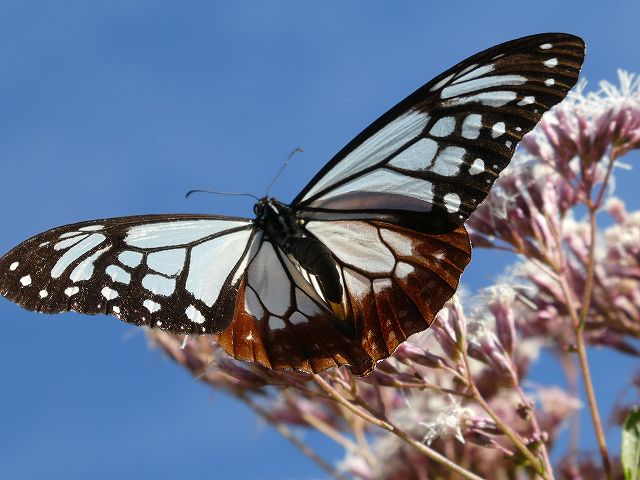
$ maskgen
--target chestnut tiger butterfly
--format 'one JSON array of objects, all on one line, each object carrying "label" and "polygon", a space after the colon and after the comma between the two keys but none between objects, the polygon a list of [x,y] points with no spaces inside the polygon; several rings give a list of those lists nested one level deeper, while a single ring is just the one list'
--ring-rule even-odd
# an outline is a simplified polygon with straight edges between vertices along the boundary
[{"label": "chestnut tiger butterfly", "polygon": [[346,364],[356,375],[365,375],[410,335],[428,328],[438,311],[455,292],[463,270],[470,260],[471,246],[463,224],[489,192],[498,175],[508,164],[520,139],[534,127],[544,113],[565,97],[577,80],[584,57],[584,42],[569,34],[553,33],[529,36],[494,46],[465,60],[425,84],[370,125],[330,160],[289,205],[267,196],[255,203],[255,219],[210,215],[147,215],[95,220],[54,228],[24,241],[0,259],[0,294],[30,310],[53,313],[71,310],[87,314],[110,314],[126,322],[181,334],[212,334],[230,356],[272,368],[315,372]]}]

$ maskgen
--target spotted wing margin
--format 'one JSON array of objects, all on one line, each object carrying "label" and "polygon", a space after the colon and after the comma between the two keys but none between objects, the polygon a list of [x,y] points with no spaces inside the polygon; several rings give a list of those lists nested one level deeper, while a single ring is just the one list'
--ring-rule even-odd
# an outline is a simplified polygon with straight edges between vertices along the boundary
[{"label": "spotted wing margin", "polygon": [[498,175],[508,164],[518,143],[537,123],[545,112],[561,101],[576,82],[584,57],[584,43],[579,37],[560,33],[550,33],[530,36],[507,42],[472,56],[433,79],[383,115],[346,146],[317,174],[292,203],[299,217],[320,220],[351,219],[377,219],[429,233],[450,231],[461,225],[485,198]]},{"label": "spotted wing margin", "polygon": [[252,222],[246,219],[217,216],[179,215],[148,215],[96,220],[55,228],[35,236],[17,246],[0,259],[0,294],[30,310],[48,313],[75,311],[88,314],[109,314],[129,323],[157,328],[177,333],[215,333],[224,329],[230,321],[240,280],[250,247],[256,233]]},{"label": "spotted wing margin", "polygon": [[343,303],[347,317],[341,320],[327,307],[318,289],[304,278],[304,274],[288,257],[266,240],[260,244],[241,281],[233,321],[216,339],[224,350],[236,359],[255,362],[269,368],[318,372],[338,365],[348,365],[354,374],[365,375],[375,367],[376,361],[390,356],[399,344],[412,334],[428,328],[436,314],[456,290],[461,273],[470,259],[470,245],[464,226],[448,234],[435,235],[415,232],[396,225],[372,221],[338,221],[334,222],[308,222],[307,228],[331,249],[338,264],[344,289]]}]

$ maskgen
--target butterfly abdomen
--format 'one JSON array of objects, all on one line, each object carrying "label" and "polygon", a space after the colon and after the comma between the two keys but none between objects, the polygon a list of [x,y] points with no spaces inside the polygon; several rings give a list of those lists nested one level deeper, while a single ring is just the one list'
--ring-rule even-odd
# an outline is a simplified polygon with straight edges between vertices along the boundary
[{"label": "butterfly abdomen", "polygon": [[299,234],[289,239],[283,249],[286,253],[291,254],[306,271],[316,276],[321,287],[322,293],[327,301],[334,303],[340,303],[342,299],[342,288],[336,262],[328,248],[319,240],[315,238],[304,234]]}]

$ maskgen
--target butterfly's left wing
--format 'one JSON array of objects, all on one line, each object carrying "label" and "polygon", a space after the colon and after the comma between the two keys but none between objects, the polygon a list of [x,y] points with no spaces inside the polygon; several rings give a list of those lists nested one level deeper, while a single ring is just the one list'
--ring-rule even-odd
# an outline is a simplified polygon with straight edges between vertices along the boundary
[{"label": "butterfly's left wing", "polygon": [[356,375],[364,375],[373,369],[376,361],[387,357],[410,335],[427,328],[443,305],[455,292],[463,269],[469,261],[471,248],[464,226],[447,234],[434,235],[412,231],[396,225],[373,221],[309,221],[306,228],[330,248],[337,263],[342,284],[346,318],[340,319],[329,309],[312,277],[268,240],[263,239],[254,241],[255,252],[240,282],[233,321],[216,339],[229,355],[241,360],[256,362],[270,368],[318,372],[334,366],[347,365]]},{"label": "butterfly's left wing", "polygon": [[535,126],[545,112],[563,99],[576,82],[584,56],[584,42],[579,38],[568,34],[552,33],[535,35],[507,42],[474,55],[433,79],[383,115],[345,147],[317,174],[291,204],[300,218],[320,220],[351,219],[377,219],[429,233],[449,232],[460,226],[485,198],[498,175],[508,164],[520,139]]},{"label": "butterfly's left wing", "polygon": [[247,219],[213,216],[183,215],[149,215],[98,220],[55,228],[28,239],[0,258],[0,294],[28,309],[48,313],[75,311],[88,314],[108,314],[130,323],[181,333],[216,333],[224,329],[231,320],[240,279],[246,266],[256,232],[253,223]]}]

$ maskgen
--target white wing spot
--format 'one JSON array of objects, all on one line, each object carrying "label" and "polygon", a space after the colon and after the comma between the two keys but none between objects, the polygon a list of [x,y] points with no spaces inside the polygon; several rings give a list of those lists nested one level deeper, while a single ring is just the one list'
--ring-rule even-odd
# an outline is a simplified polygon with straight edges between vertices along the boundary
[{"label": "white wing spot", "polygon": [[289,319],[289,322],[293,325],[299,325],[308,323],[309,319],[299,312],[294,312]]},{"label": "white wing spot", "polygon": [[435,160],[434,165],[429,170],[440,175],[449,177],[457,175],[463,162],[466,151],[464,148],[455,146],[448,146],[442,150]]},{"label": "white wing spot", "polygon": [[[490,72],[494,70],[495,66],[492,64],[488,64],[480,67],[474,70],[471,68],[467,68],[460,72],[460,76],[452,83],[460,83],[468,81],[483,75]],[[475,64],[470,67],[477,67],[477,64]],[[471,69],[473,71],[466,72]]]},{"label": "white wing spot", "polygon": [[149,299],[145,299],[147,300],[144,300],[143,305],[150,313],[153,313],[159,310],[160,310],[161,306],[160,304]]},{"label": "white wing spot", "polygon": [[512,146],[512,142],[510,141],[506,141],[505,144],[506,147],[510,149]]},{"label": "white wing spot", "polygon": [[496,138],[504,134],[506,130],[506,127],[504,122],[497,122],[497,123],[493,125],[491,134],[493,138]]},{"label": "white wing spot", "polygon": [[162,323],[159,319],[156,323],[156,324],[159,328],[162,324]]},{"label": "white wing spot", "polygon": [[475,159],[469,170],[469,174],[471,175],[475,175],[484,172],[484,162],[482,159],[478,158],[476,159]]},{"label": "white wing spot", "polygon": [[186,255],[186,249],[182,248],[177,249],[171,249],[149,253],[147,257],[147,264],[151,269],[168,276],[174,276],[179,274],[184,267]]},{"label": "white wing spot", "polygon": [[269,326],[270,330],[278,330],[286,328],[286,326],[285,322],[281,319],[277,317],[271,316],[269,319]]},{"label": "white wing spot", "polygon": [[544,66],[549,67],[547,68],[552,68],[558,65],[558,61],[557,58],[553,58],[549,59],[544,62]]},{"label": "white wing spot", "polygon": [[121,311],[119,306],[113,306],[112,309],[114,313],[120,313]]},{"label": "white wing spot", "polygon": [[447,83],[449,82],[454,75],[455,74],[451,74],[438,82],[429,89],[429,92],[433,92],[439,89]]},{"label": "white wing spot", "polygon": [[75,286],[73,287],[69,287],[64,290],[64,293],[69,297],[70,297],[76,294],[80,291],[79,287]]},{"label": "white wing spot", "polygon": [[73,245],[88,237],[90,235],[88,234],[82,234],[84,235],[79,235],[68,238],[59,242],[54,245],[54,250],[58,251],[72,246]]},{"label": "white wing spot", "polygon": [[105,270],[105,274],[109,275],[112,281],[121,283],[125,284],[129,284],[131,280],[131,276],[129,272],[126,271],[120,267],[116,265],[109,265]]},{"label": "white wing spot", "polygon": [[91,226],[87,226],[79,228],[80,231],[94,231],[101,230],[105,227],[102,225],[89,225]]},{"label": "white wing spot", "polygon": [[44,241],[46,242],[42,242],[39,246],[41,248],[49,244],[51,242],[47,241]]},{"label": "white wing spot", "polygon": [[138,266],[142,260],[143,256],[142,253],[133,251],[122,251],[118,256],[118,260],[123,264],[132,268],[134,268]]},{"label": "white wing spot", "polygon": [[248,341],[253,341],[254,338],[251,331],[245,338]]},{"label": "white wing spot", "polygon": [[480,130],[482,127],[482,116],[479,114],[468,114],[465,118],[462,124],[462,137],[469,139],[477,139],[480,134]]},{"label": "white wing spot", "polygon": [[389,163],[391,165],[400,168],[411,170],[415,170],[426,169],[432,162],[438,148],[437,142],[429,138],[423,138],[418,141],[394,157]]},{"label": "white wing spot", "polygon": [[547,49],[551,49],[553,46],[553,45],[549,43],[545,43],[545,44],[540,45],[540,49],[547,50]]},{"label": "white wing spot", "polygon": [[478,64],[474,64],[470,65],[465,68],[458,73],[458,76],[461,77],[467,73],[468,72],[478,67]]},{"label": "white wing spot", "polygon": [[415,267],[413,265],[403,262],[398,262],[395,268],[395,276],[403,280],[406,280],[410,274],[411,274],[415,271]]},{"label": "white wing spot", "polygon": [[17,262],[13,262],[9,267],[9,270],[13,271],[16,270],[19,265],[19,262],[15,261]]},{"label": "white wing spot", "polygon": [[101,293],[103,297],[107,300],[111,300],[119,296],[118,292],[115,290],[105,286],[105,287],[102,288]]},{"label": "white wing spot", "polygon": [[550,86],[554,85],[555,84],[555,80],[552,78],[550,78],[544,81],[545,85]]},{"label": "white wing spot", "polygon": [[82,233],[78,231],[69,231],[71,232],[66,232],[60,235],[58,238],[61,239],[67,238],[79,235]]},{"label": "white wing spot", "polygon": [[[201,324],[205,322],[205,317],[202,315],[200,311],[196,309],[193,305],[188,305],[190,306],[186,308],[185,313],[190,321],[197,324]],[[203,331],[205,330],[203,326]]]},{"label": "white wing spot", "polygon": [[147,274],[142,280],[142,284],[144,288],[152,293],[157,295],[168,296],[174,293],[176,283],[176,279],[169,279],[165,277],[159,275],[151,274]]},{"label": "white wing spot", "polygon": [[39,292],[40,299],[41,298],[46,298],[48,295],[48,291],[44,289]]},{"label": "white wing spot", "polygon": [[72,271],[70,275],[70,278],[74,283],[80,281],[88,280],[92,277],[94,269],[94,262],[105,252],[111,248],[108,244],[106,247],[95,252],[91,255],[78,264]]},{"label": "white wing spot", "polygon": [[460,198],[458,194],[454,193],[448,193],[443,196],[443,200],[446,208],[449,213],[454,213],[458,211],[460,206]]},{"label": "white wing spot", "polygon": [[456,122],[454,117],[449,116],[438,119],[430,131],[430,135],[437,137],[445,137],[450,135],[454,132]]},{"label": "white wing spot", "polygon": [[522,128],[518,126],[516,128],[515,126],[515,130],[519,132],[522,131]]},{"label": "white wing spot", "polygon": [[533,104],[535,101],[535,97],[533,96],[524,96],[522,100],[517,103],[518,106],[525,106],[531,104]]},{"label": "white wing spot", "polygon": [[31,284],[32,282],[31,276],[29,275],[27,275],[20,278],[20,282],[22,285],[23,286],[27,286]]}]

